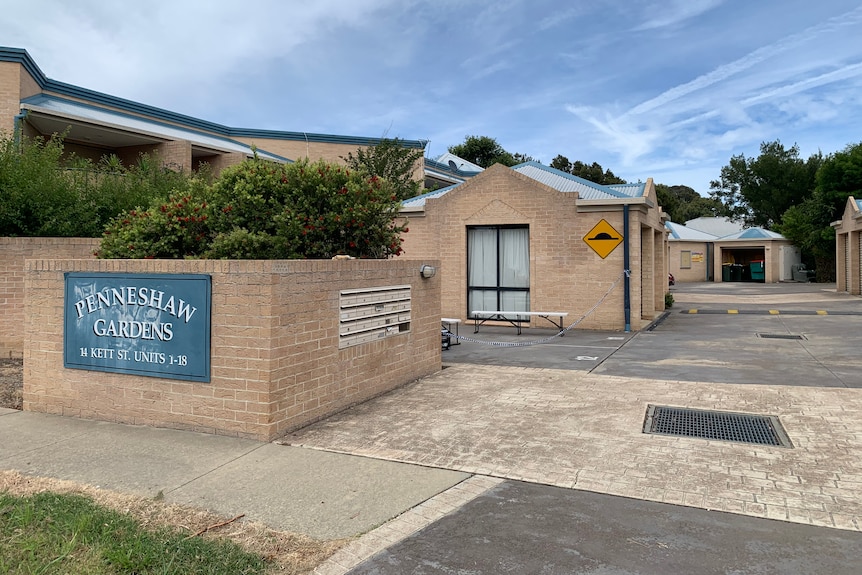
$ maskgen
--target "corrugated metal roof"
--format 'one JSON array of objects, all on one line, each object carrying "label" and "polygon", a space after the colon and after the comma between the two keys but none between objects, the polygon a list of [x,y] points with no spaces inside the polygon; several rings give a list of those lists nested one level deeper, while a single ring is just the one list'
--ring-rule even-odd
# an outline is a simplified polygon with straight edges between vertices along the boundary
[{"label": "corrugated metal roof", "polygon": [[451,183],[461,183],[466,179],[474,176],[483,171],[470,171],[454,169],[447,163],[443,163],[433,159],[428,158],[424,158],[424,168],[425,174],[438,179],[445,180]]},{"label": "corrugated metal roof", "polygon": [[666,222],[664,227],[670,231],[671,239],[684,240],[699,240],[712,241],[718,238],[711,234],[698,230],[684,226],[684,225],[672,222]]},{"label": "corrugated metal roof", "polygon": [[[531,161],[510,168],[521,174],[546,185],[561,192],[577,192],[579,199],[594,200],[606,200],[642,197],[645,191],[645,183],[627,184],[619,184],[611,186],[604,186],[541,164],[537,162]],[[461,184],[451,186],[412,198],[402,203],[403,207],[419,207],[425,205],[425,199],[439,197]]]},{"label": "corrugated metal roof", "polygon": [[477,173],[485,170],[481,166],[477,165],[449,152],[447,152],[433,159],[437,162],[451,168],[450,161],[454,163],[454,170],[457,172],[464,172]]},{"label": "corrugated metal roof", "polygon": [[531,161],[513,167],[514,170],[522,174],[561,192],[577,192],[580,199],[590,200],[599,199],[613,199],[642,197],[645,189],[645,184],[627,184],[615,186],[604,186],[541,164],[537,162]]},{"label": "corrugated metal roof", "polygon": [[409,207],[423,207],[427,199],[431,199],[440,197],[455,188],[462,184],[456,184],[451,186],[432,191],[406,200],[402,202],[402,207],[406,208]]},{"label": "corrugated metal roof", "polygon": [[617,184],[605,186],[621,192],[630,197],[643,197],[645,193],[645,189],[646,184],[642,182],[637,183]]},{"label": "corrugated metal roof", "polygon": [[750,228],[718,238],[719,241],[725,240],[746,239],[786,239],[781,234],[760,228]]},{"label": "corrugated metal roof", "polygon": [[[251,147],[243,143],[202,132],[99,107],[44,94],[40,94],[26,99],[21,102],[23,108],[44,114],[55,115],[71,120],[80,120],[103,126],[118,128],[135,133],[150,135],[168,140],[185,140],[202,147],[228,152],[239,152],[252,156],[253,152]],[[290,160],[259,149],[257,151],[259,157],[282,162]]]},{"label": "corrugated metal roof", "polygon": [[719,237],[735,233],[743,230],[742,223],[723,217],[700,217],[684,222],[687,227],[709,233]]}]

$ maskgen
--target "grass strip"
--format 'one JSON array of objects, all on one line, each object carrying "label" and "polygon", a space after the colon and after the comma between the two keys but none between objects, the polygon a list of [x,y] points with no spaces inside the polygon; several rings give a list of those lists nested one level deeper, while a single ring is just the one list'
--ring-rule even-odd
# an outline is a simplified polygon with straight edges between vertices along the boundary
[{"label": "grass strip", "polygon": [[137,575],[160,574],[264,574],[267,566],[263,558],[243,550],[239,545],[227,540],[190,537],[185,532],[165,527],[152,530],[143,528],[130,516],[99,506],[87,497],[76,494],[42,492],[26,496],[15,496],[0,492],[0,574],[23,575],[133,574]]}]

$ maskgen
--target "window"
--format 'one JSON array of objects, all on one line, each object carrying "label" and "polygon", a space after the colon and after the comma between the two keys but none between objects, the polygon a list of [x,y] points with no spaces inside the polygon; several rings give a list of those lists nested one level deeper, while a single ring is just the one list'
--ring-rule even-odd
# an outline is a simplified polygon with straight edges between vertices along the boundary
[{"label": "window", "polygon": [[684,250],[680,252],[680,269],[690,269],[692,266],[692,252],[689,250]]},{"label": "window", "polygon": [[530,311],[529,232],[528,226],[513,226],[487,227],[468,227],[468,312],[481,310]]}]

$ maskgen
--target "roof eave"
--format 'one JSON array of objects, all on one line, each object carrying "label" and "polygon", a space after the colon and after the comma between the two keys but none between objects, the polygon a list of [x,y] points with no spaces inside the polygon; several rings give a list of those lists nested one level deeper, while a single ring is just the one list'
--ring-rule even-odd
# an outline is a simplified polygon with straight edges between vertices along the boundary
[{"label": "roof eave", "polygon": [[584,199],[578,198],[577,205],[587,207],[597,207],[607,205],[643,205],[647,207],[654,207],[654,203],[645,197],[627,197],[625,198],[593,199]]}]

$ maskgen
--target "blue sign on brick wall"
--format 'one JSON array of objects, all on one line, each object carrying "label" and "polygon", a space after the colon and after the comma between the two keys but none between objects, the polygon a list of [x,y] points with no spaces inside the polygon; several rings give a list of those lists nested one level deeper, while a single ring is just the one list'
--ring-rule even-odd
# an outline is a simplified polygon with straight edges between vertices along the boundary
[{"label": "blue sign on brick wall", "polygon": [[141,274],[70,272],[65,274],[64,330],[64,366],[68,368],[125,373],[147,376],[203,382],[210,382],[211,276],[195,274]]}]

